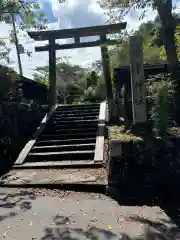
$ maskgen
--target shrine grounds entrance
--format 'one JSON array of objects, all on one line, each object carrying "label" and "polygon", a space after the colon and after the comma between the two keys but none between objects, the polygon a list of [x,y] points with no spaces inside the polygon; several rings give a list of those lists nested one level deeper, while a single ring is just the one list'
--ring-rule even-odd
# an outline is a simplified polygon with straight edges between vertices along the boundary
[{"label": "shrine grounds entrance", "polygon": [[[112,45],[119,44],[119,40],[112,40],[107,38],[107,34],[118,33],[122,30],[126,28],[127,22],[123,22],[121,23],[105,25],[80,28],[68,29],[47,31],[29,32],[28,31],[28,35],[35,40],[38,41],[48,40],[50,44],[43,46],[35,47],[35,51],[39,52],[48,51],[49,53],[49,88],[48,105],[50,110],[55,106],[57,101],[56,90],[56,50],[60,50],[91,47],[101,46],[101,53],[103,69],[103,72],[106,88],[107,99],[113,99],[112,93],[111,89],[112,89],[111,77],[109,65],[108,45]],[[75,43],[67,44],[57,44],[55,39],[66,39],[69,38],[73,38]],[[89,37],[92,36],[99,36],[99,40],[85,42],[81,42],[81,37]]]}]

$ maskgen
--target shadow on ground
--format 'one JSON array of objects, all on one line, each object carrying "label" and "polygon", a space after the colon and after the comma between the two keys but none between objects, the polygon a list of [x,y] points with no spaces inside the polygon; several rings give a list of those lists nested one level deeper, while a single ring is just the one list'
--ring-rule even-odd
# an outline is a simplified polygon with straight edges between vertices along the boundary
[{"label": "shadow on ground", "polygon": [[[162,221],[162,223],[152,222],[138,216],[131,218],[131,220],[141,222],[147,224],[146,237],[141,239],[180,239],[180,235],[176,236],[180,228],[180,195],[177,191],[178,187],[176,188],[171,186],[171,181],[168,186],[160,185],[156,183],[145,185],[147,184],[130,184],[130,185],[120,189],[116,192],[117,188],[111,195],[112,198],[117,201],[120,205],[129,206],[159,206],[167,215],[172,221],[168,223]],[[153,229],[159,229],[160,233],[165,233],[169,236],[168,238],[160,237],[159,233],[154,233]],[[177,226],[173,227],[168,227],[168,225],[173,223]]]},{"label": "shadow on ground", "polygon": [[146,239],[149,240],[157,239],[162,240],[171,239],[180,239],[180,233],[178,228],[172,221],[168,221],[165,219],[161,219],[160,221],[154,220],[154,221],[138,216],[133,216],[129,218],[130,221],[134,221],[139,222],[146,225],[146,229],[145,231],[144,238],[136,238],[136,240]]},{"label": "shadow on ground", "polygon": [[[141,215],[131,215],[125,220],[132,222],[138,222],[146,226],[144,229],[144,234],[141,236],[132,238],[129,234],[123,233],[123,229],[120,235],[115,234],[113,231],[96,227],[95,223],[89,224],[87,229],[73,227],[73,220],[68,216],[55,215],[52,220],[54,224],[53,226],[51,225],[45,228],[41,236],[42,236],[40,240],[82,240],[98,240],[102,239],[107,240],[119,239],[126,240],[176,240],[180,239],[180,232],[178,228],[179,224],[180,224],[179,213],[180,204],[178,203],[178,199],[171,199],[171,201],[166,199],[161,198],[158,193],[158,202],[152,202],[151,207],[158,204],[165,212],[170,218],[171,220],[164,219],[163,217],[156,219],[150,220],[146,218]],[[23,211],[27,211],[31,209],[33,202],[36,198],[32,192],[27,190],[20,191],[15,193],[6,193],[4,188],[0,193],[0,225],[3,220],[8,218],[12,218],[19,214],[19,210],[16,212],[16,207],[20,208]],[[143,192],[139,191],[137,195],[131,196],[129,193],[128,197],[122,190],[121,194],[122,198],[118,201],[120,205],[134,206],[139,205],[149,205],[151,198],[146,201],[146,197],[150,197],[151,192]],[[12,209],[8,214],[2,214],[4,209]],[[143,196],[137,196],[141,194]],[[158,203],[159,199],[161,202]],[[129,228],[129,233],[131,230]]]},{"label": "shadow on ground", "polygon": [[[36,199],[35,195],[31,192],[27,190],[24,190],[13,193],[7,193],[7,190],[3,189],[0,193],[0,222],[8,218],[10,218],[14,217],[19,214],[19,210],[16,209],[16,206],[17,207],[23,211],[27,211],[31,209],[32,205],[32,200],[34,200]],[[7,213],[2,214],[3,210],[5,210],[6,209],[11,209],[11,211]]]},{"label": "shadow on ground", "polygon": [[73,228],[67,227],[67,225],[66,224],[70,221],[69,218],[60,216],[56,216],[55,218],[62,219],[66,219],[67,223],[60,222],[62,223],[57,222],[59,223],[57,224],[56,222],[56,227],[50,228],[46,228],[44,231],[44,236],[40,239],[43,240],[60,240],[58,239],[65,240],[79,240],[83,239],[92,240],[105,239],[103,240],[109,239],[110,240],[118,237],[117,236],[117,235],[110,231],[94,227],[90,227],[88,230],[84,230],[80,228]]},{"label": "shadow on ground", "polygon": [[[73,228],[69,225],[72,224],[71,219],[65,216],[56,215],[53,221],[56,226],[45,228],[43,238],[42,236],[41,240],[78,240],[82,239],[93,240],[105,239],[109,240],[113,239],[132,240],[180,240],[180,197],[174,189],[172,189],[170,185],[166,186],[156,184],[143,184],[139,183],[139,184],[127,186],[123,189],[119,189],[119,198],[114,200],[118,201],[119,205],[128,206],[150,206],[159,207],[166,213],[170,220],[159,217],[161,218],[151,220],[146,218],[141,215],[134,215],[127,218],[126,221],[137,222],[145,226],[144,230],[144,234],[141,236],[132,238],[129,234],[122,233],[118,235],[106,229],[97,228],[96,226],[91,226],[86,230],[79,228]],[[131,230],[129,228],[129,233]]]},{"label": "shadow on ground", "polygon": [[107,240],[115,239],[130,240],[171,240],[180,239],[180,234],[177,227],[173,226],[173,222],[162,219],[161,222],[157,221],[151,221],[142,217],[136,216],[129,217],[128,221],[134,221],[139,222],[146,225],[143,236],[132,238],[127,234],[122,233],[118,235],[110,231],[92,226],[87,229],[89,230],[84,230],[80,228],[74,228],[68,227],[68,224],[71,224],[71,220],[68,217],[56,215],[53,221],[55,223],[55,227],[45,228],[43,238],[42,236],[41,240],[79,240],[83,239],[92,240],[98,240],[102,239]]}]

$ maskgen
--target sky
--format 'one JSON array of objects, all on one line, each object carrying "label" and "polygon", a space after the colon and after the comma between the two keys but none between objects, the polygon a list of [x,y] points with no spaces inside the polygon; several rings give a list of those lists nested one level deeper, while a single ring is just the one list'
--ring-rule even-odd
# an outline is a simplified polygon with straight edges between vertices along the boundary
[{"label": "sky", "polygon": [[[37,0],[41,8],[45,13],[48,20],[48,29],[52,30],[72,28],[85,27],[96,25],[106,24],[107,18],[103,11],[97,3],[97,0],[68,0],[64,3],[59,4],[58,0]],[[22,31],[19,35],[19,43],[23,45],[26,50],[32,52],[31,58],[25,54],[21,54],[21,58],[23,71],[23,75],[27,77],[32,78],[34,70],[37,67],[45,66],[48,62],[48,52],[35,52],[35,46],[45,45],[48,42],[36,42],[28,37],[27,33]],[[71,57],[70,61],[75,64],[79,64],[86,67],[95,60],[99,60],[101,56],[99,47],[95,47],[93,48],[88,48],[56,51],[57,58],[60,57],[67,56]],[[124,20],[127,21],[127,29],[128,31],[137,29],[140,24],[149,20],[153,20],[156,16],[156,12],[151,9],[148,9],[145,17],[143,20],[139,20],[140,12],[131,10]],[[11,49],[10,56],[10,62],[9,66],[14,68],[18,73],[18,65],[15,46],[10,44],[8,45]],[[8,31],[11,26],[3,22],[4,23],[0,23],[0,38],[6,39],[8,43]],[[62,43],[68,42],[70,40],[63,40]]]}]

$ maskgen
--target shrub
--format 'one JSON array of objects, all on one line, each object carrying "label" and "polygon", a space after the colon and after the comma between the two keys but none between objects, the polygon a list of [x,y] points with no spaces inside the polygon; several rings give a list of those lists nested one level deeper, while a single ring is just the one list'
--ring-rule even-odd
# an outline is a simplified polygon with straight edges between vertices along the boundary
[{"label": "shrub", "polygon": [[166,135],[169,121],[169,107],[172,102],[175,91],[175,85],[172,81],[169,75],[165,74],[160,74],[149,78],[148,81],[147,87],[148,97],[148,101],[151,107],[150,108],[150,116],[154,123],[154,129],[157,135],[161,137],[163,137]]}]

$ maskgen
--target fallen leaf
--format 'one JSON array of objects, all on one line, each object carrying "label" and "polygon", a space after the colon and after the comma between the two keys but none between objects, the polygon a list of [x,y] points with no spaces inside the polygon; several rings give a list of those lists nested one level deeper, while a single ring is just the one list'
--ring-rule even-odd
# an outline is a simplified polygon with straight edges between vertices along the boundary
[{"label": "fallen leaf", "polygon": [[27,225],[32,226],[32,222],[28,222],[30,223]]},{"label": "fallen leaf", "polygon": [[112,224],[108,224],[108,227],[111,231],[112,229]]},{"label": "fallen leaf", "polygon": [[160,207],[158,206],[153,206],[152,208],[156,209],[160,209]]},{"label": "fallen leaf", "polygon": [[92,222],[97,222],[98,221],[95,216],[94,218],[89,221]]},{"label": "fallen leaf", "polygon": [[[118,217],[116,221],[118,222],[119,221],[124,221],[125,219],[124,217],[120,217],[122,218]],[[129,221],[128,220],[128,219],[125,220]]]}]

